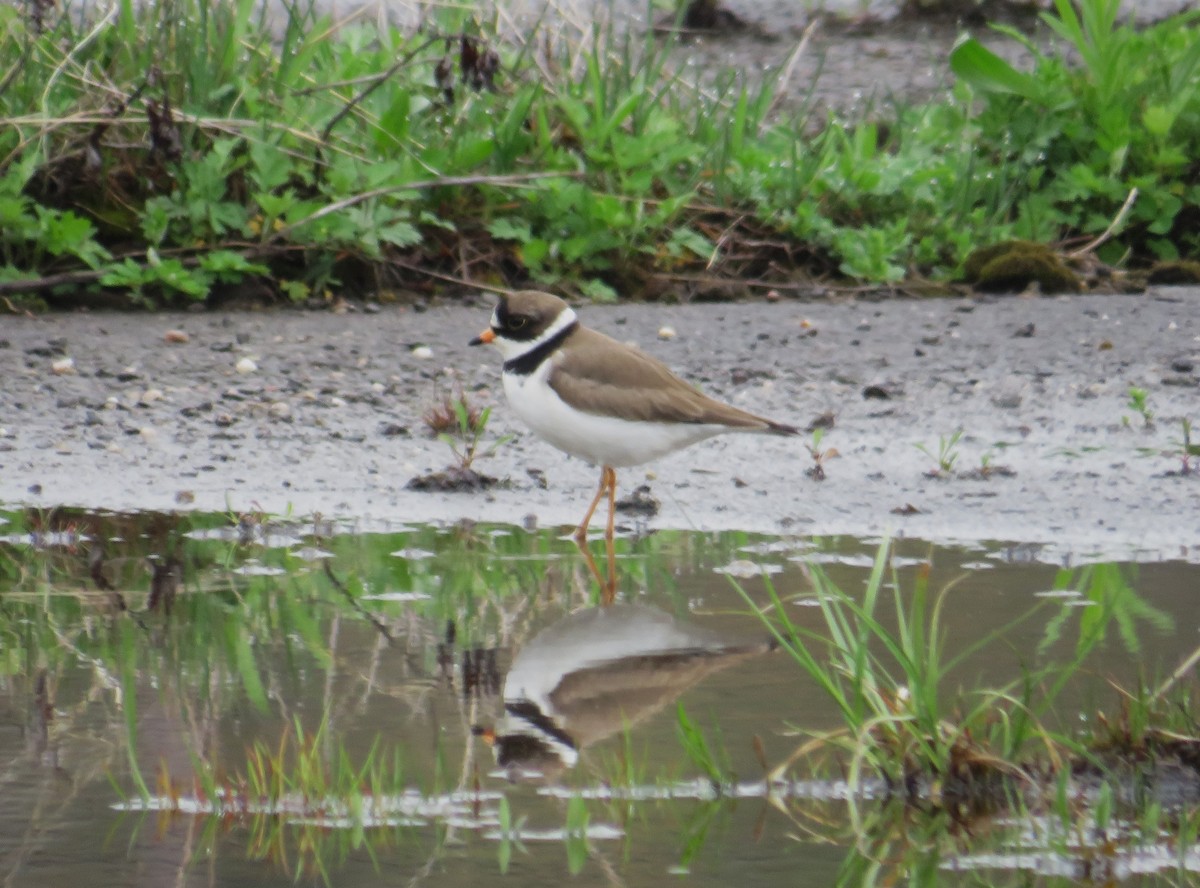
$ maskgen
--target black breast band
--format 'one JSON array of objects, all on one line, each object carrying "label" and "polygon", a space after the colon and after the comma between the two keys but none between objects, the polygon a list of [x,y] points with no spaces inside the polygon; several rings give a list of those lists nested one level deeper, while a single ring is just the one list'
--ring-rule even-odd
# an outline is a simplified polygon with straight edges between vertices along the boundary
[{"label": "black breast band", "polygon": [[579,321],[574,321],[552,337],[524,354],[504,362],[502,371],[520,376],[527,376],[533,373],[562,343],[567,337],[577,329]]}]

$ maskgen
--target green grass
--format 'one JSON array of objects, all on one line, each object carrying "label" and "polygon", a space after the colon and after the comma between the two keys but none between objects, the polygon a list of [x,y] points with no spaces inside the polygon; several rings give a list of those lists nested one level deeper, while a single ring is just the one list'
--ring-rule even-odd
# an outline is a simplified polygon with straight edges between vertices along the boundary
[{"label": "green grass", "polygon": [[[584,36],[533,33],[525,44],[500,43],[492,23],[446,7],[419,33],[323,17],[298,0],[273,29],[254,0],[126,3],[103,15],[98,7],[59,10],[37,23],[20,4],[0,10],[0,296],[25,304],[117,294],[147,305],[193,302],[242,287],[295,300],[328,300],[344,289],[379,291],[457,281],[566,287],[601,299],[700,274],[762,287],[791,285],[794,264],[815,277],[884,283],[953,278],[971,249],[1011,237],[1076,246],[1095,239],[1102,258],[1134,265],[1196,253],[1195,214],[1200,198],[1191,146],[1200,135],[1194,12],[1139,31],[1114,20],[1115,0],[1058,1],[1044,21],[1082,60],[1036,48],[1033,71],[1017,72],[974,40],[962,43],[948,61],[960,80],[952,95],[929,105],[877,107],[868,119],[812,121],[807,109],[776,115],[776,79],[753,85],[726,71],[706,90],[671,72],[672,42],[600,28]],[[1134,192],[1138,195],[1113,231],[1108,228]]]},{"label": "green grass", "polygon": [[[842,592],[816,565],[810,566],[812,593],[823,619],[820,631],[805,630],[789,618],[790,598],[783,598],[767,580],[768,604],[756,610],[802,672],[821,687],[842,715],[842,727],[811,737],[772,770],[773,779],[782,779],[799,760],[837,760],[853,785],[882,776],[897,787],[914,777],[948,781],[972,768],[1030,780],[1024,769],[1047,760],[1055,770],[1119,739],[1125,749],[1144,748],[1152,738],[1193,736],[1196,730],[1188,709],[1167,696],[1179,676],[1152,692],[1145,687],[1119,693],[1120,725],[1082,737],[1059,702],[1065,689],[1078,682],[1106,646],[1118,642],[1128,656],[1140,656],[1145,632],[1168,632],[1171,620],[1139,595],[1126,572],[1111,563],[1060,571],[1053,588],[1063,596],[1052,596],[951,654],[942,615],[955,584],[931,592],[922,572],[906,588],[890,561],[890,545],[881,546],[861,597]],[[1075,632],[1074,652],[1069,659],[1026,668],[1019,679],[997,686],[963,677],[964,664],[980,652],[999,643],[1020,625],[1042,622],[1041,652]]]}]

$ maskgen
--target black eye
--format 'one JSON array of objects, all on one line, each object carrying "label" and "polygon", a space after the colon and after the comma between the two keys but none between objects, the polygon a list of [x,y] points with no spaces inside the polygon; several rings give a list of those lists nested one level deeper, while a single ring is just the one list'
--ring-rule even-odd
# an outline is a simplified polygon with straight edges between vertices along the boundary
[{"label": "black eye", "polygon": [[519,330],[525,327],[528,322],[528,318],[521,316],[512,316],[508,321],[507,326],[509,330]]}]

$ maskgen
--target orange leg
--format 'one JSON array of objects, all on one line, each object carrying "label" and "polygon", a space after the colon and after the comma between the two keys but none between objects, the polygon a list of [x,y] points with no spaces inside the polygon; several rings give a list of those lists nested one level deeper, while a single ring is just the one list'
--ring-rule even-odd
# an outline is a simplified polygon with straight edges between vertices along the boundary
[{"label": "orange leg", "polygon": [[[608,466],[604,466],[601,473],[600,484],[583,520],[574,534],[576,544],[584,554],[591,572],[602,592],[603,602],[610,605],[615,597],[616,583],[614,537],[616,474],[614,469]],[[593,558],[586,545],[587,530],[594,513],[607,491],[609,502],[609,511],[605,538],[609,577],[606,583],[601,576]]]},{"label": "orange leg", "polygon": [[602,467],[599,487],[587,511],[583,520],[576,530],[574,537],[578,543],[583,544],[586,540],[588,527],[596,509],[604,495],[609,483],[609,472],[615,477],[615,472],[607,466]]},{"label": "orange leg", "polygon": [[608,518],[605,538],[609,581],[606,594],[604,604],[612,604],[615,599],[617,578],[616,572],[614,534],[615,510],[616,475],[614,469],[606,467],[608,475]]},{"label": "orange leg", "polygon": [[583,556],[590,572],[598,587],[603,590],[606,585],[605,581],[599,570],[594,558],[587,545],[576,537],[575,540],[577,547]]}]

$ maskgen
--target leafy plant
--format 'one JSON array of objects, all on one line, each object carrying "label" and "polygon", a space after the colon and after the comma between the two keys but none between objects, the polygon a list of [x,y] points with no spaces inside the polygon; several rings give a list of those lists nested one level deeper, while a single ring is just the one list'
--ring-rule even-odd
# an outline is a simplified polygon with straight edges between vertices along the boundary
[{"label": "leafy plant", "polygon": [[677,706],[677,730],[684,752],[690,761],[701,770],[714,787],[720,787],[727,782],[726,774],[728,770],[728,766],[723,766],[703,732],[688,715],[681,701]]},{"label": "leafy plant", "polygon": [[417,33],[331,20],[315,4],[289,3],[277,28],[254,0],[183,0],[168,4],[121,3],[110,17],[33,3],[0,7],[0,120],[0,295],[24,299],[117,290],[146,305],[201,301],[223,286],[251,281],[289,300],[349,285],[487,277],[512,282],[576,282],[592,298],[607,300],[636,291],[638,283],[697,274],[778,287],[797,286],[796,265],[815,275],[877,282],[952,277],[974,247],[1011,238],[1092,243],[1102,259],[1139,264],[1196,252],[1200,239],[1189,222],[1200,202],[1188,148],[1200,139],[1200,41],[1194,40],[1195,10],[1137,29],[1116,16],[1117,0],[1057,0],[1043,19],[1071,50],[1053,55],[1010,28],[1003,32],[1029,45],[1036,65],[1024,73],[969,38],[951,56],[959,83],[951,100],[870,109],[851,120],[833,113],[814,131],[809,107],[780,111],[783,70],[751,83],[740,71],[719,71],[703,86],[671,64],[671,46],[653,34],[600,26],[585,34],[540,33],[515,46],[503,43],[494,24],[446,7]]},{"label": "leafy plant", "polygon": [[[1075,591],[1096,606],[1084,608],[1070,606],[1070,598],[1048,599],[950,656],[947,652],[946,603],[956,584],[950,583],[934,594],[928,587],[928,570],[918,569],[912,581],[904,584],[891,561],[890,543],[879,547],[865,590],[851,595],[838,588],[817,564],[810,565],[811,596],[821,617],[817,629],[792,619],[795,609],[767,580],[768,601],[763,607],[738,587],[802,672],[817,683],[842,714],[843,726],[813,735],[773,769],[769,779],[778,780],[799,759],[836,752],[852,787],[881,774],[892,787],[905,787],[924,774],[936,780],[983,779],[987,773],[1022,778],[1031,753],[1057,762],[1079,748],[1075,726],[1066,721],[1058,730],[1050,722],[1063,691],[1104,644],[1114,626],[1127,652],[1140,651],[1139,622],[1159,631],[1169,626],[1169,618],[1140,597],[1118,565],[1098,565],[1060,573],[1054,588]],[[1006,686],[956,693],[948,679],[962,664],[1018,626],[1033,621],[1048,607],[1058,610],[1046,623],[1042,647],[1045,652],[1077,619],[1078,633],[1073,655],[1067,663],[1049,662]],[[1153,708],[1139,715],[1145,723],[1170,721],[1173,705],[1160,699]]]},{"label": "leafy plant", "polygon": [[824,464],[827,460],[836,458],[839,454],[836,448],[821,448],[825,430],[822,426],[813,429],[811,442],[805,445],[814,464],[804,471],[812,479],[820,481],[826,478]]},{"label": "leafy plant", "polygon": [[1200,443],[1193,442],[1192,435],[1192,425],[1189,419],[1185,417],[1180,420],[1181,436],[1173,442],[1176,448],[1176,452],[1181,462],[1180,474],[1187,476],[1193,473],[1195,469],[1191,462],[1192,458],[1200,458]]},{"label": "leafy plant", "polygon": [[963,429],[958,429],[949,436],[939,436],[936,454],[922,442],[914,445],[918,450],[935,461],[936,467],[927,473],[931,477],[942,477],[952,475],[954,471],[954,467],[960,455],[957,448],[963,433]]},{"label": "leafy plant", "polygon": [[[443,404],[426,414],[425,420],[432,428],[435,424],[450,425],[450,429],[438,432],[438,439],[450,448],[458,462],[458,468],[464,473],[470,471],[476,458],[490,456],[512,439],[512,435],[501,436],[484,446],[484,438],[491,411],[490,407],[479,409],[472,406],[464,393],[460,391],[456,396],[448,396]],[[453,416],[453,424],[440,422],[446,409]]]},{"label": "leafy plant", "polygon": [[1105,248],[1113,257],[1132,246],[1162,258],[1175,258],[1195,245],[1195,236],[1187,232],[1187,207],[1196,204],[1196,190],[1178,186],[1176,176],[1190,162],[1182,147],[1200,131],[1200,94],[1195,85],[1200,66],[1200,46],[1192,30],[1200,11],[1193,10],[1140,29],[1119,17],[1120,0],[1055,0],[1053,12],[1042,13],[1042,20],[1070,49],[1050,56],[1013,28],[996,26],[997,30],[1021,42],[1036,58],[1033,72],[1025,74],[972,38],[961,42],[950,58],[955,74],[985,100],[979,119],[984,143],[1037,189],[1016,204],[1018,234],[1037,240],[1053,236],[1055,229],[1098,232],[1134,190],[1140,197],[1127,218],[1127,232]]},{"label": "leafy plant", "polygon": [[[1147,390],[1131,386],[1128,391],[1128,401],[1126,406],[1137,413],[1141,417],[1144,429],[1151,429],[1154,425],[1154,413],[1149,407]],[[1127,428],[1130,424],[1128,416],[1122,416],[1122,422]]]}]

